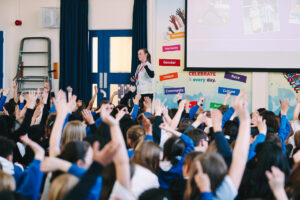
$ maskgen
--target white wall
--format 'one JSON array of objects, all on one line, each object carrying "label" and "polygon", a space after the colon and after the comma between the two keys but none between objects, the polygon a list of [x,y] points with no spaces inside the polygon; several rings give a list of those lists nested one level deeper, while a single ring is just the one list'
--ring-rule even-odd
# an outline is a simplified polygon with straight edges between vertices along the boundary
[{"label": "white wall", "polygon": [[[40,21],[40,7],[60,7],[60,0],[0,0],[0,30],[4,31],[4,77],[3,84],[4,88],[12,85],[12,80],[16,74],[17,70],[18,56],[19,48],[21,39],[25,37],[40,36],[48,37],[51,39],[52,51],[52,57],[51,62],[59,62],[59,29],[49,29],[41,28]],[[15,26],[14,21],[19,18],[23,22],[22,26]],[[58,79],[53,82],[53,87],[56,88],[58,87]]]},{"label": "white wall", "polygon": [[[46,36],[50,38],[52,42],[52,62],[59,62],[59,29],[46,29],[40,27],[40,7],[60,7],[60,0],[0,0],[0,30],[4,30],[4,88],[11,85],[13,77],[16,75],[18,58],[18,54],[20,42],[23,37],[36,36]],[[134,0],[89,0],[89,30],[96,30],[123,29],[132,29],[132,16]],[[253,90],[252,108],[267,107],[268,97],[268,73],[253,73]],[[154,50],[155,48],[155,0],[148,0],[148,47],[154,58],[155,58]],[[15,26],[14,23],[16,19],[21,19],[24,24],[20,27]],[[56,91],[58,88],[58,80],[53,80],[53,87]],[[20,12],[18,15],[18,3],[20,6]]]}]

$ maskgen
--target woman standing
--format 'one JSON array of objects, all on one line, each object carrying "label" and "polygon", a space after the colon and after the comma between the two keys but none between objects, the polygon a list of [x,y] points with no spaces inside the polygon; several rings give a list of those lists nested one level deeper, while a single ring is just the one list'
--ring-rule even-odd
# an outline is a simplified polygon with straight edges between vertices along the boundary
[{"label": "woman standing", "polygon": [[136,82],[137,92],[137,94],[141,94],[142,98],[140,99],[143,101],[145,97],[149,97],[149,98],[153,99],[153,87],[152,80],[154,77],[154,71],[153,67],[151,63],[151,56],[147,49],[143,48],[138,51],[138,58],[141,63],[138,66],[136,71],[135,76],[130,78],[131,82]]}]

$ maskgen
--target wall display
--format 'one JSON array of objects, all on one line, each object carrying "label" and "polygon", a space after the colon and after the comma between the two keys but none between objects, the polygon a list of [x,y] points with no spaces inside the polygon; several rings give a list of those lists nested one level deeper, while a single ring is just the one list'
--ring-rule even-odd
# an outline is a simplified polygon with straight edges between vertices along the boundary
[{"label": "wall display", "polygon": [[[156,98],[160,98],[169,108],[177,107],[176,94],[179,91],[190,100],[190,107],[196,105],[201,96],[205,97],[204,109],[208,110],[217,108],[220,105],[222,105],[227,91],[233,91],[233,95],[237,95],[242,90],[247,91],[249,98],[249,111],[251,111],[251,97],[252,73],[232,72],[198,71],[184,71],[184,61],[185,41],[184,37],[185,33],[185,19],[186,15],[185,8],[185,0],[156,0],[156,15],[155,54],[155,61],[153,61],[155,68],[156,75],[155,78],[155,94]],[[229,23],[229,21],[225,21],[224,26]],[[220,88],[225,88],[225,90],[219,91]],[[227,102],[229,106],[231,101]]]}]

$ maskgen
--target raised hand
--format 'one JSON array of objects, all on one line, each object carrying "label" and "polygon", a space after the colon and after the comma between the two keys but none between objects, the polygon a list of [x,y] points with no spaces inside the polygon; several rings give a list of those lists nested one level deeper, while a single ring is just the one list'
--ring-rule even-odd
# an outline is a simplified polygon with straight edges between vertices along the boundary
[{"label": "raised hand", "polygon": [[288,199],[285,192],[284,188],[285,182],[285,174],[278,168],[274,166],[271,167],[271,173],[270,171],[266,171],[266,177],[267,175],[269,185],[273,193],[276,198],[277,199],[286,200]]},{"label": "raised hand", "polygon": [[281,115],[287,115],[287,112],[289,108],[289,101],[286,99],[282,101],[280,98],[281,110]]},{"label": "raised hand", "polygon": [[185,108],[186,102],[187,104],[187,99],[185,99],[181,101],[178,106],[178,111],[179,111],[183,112]]},{"label": "raised hand", "polygon": [[210,180],[208,175],[204,173],[201,165],[199,161],[198,161],[194,164],[196,164],[197,172],[195,176],[194,175],[194,179],[198,189],[199,189],[201,193],[210,192],[211,192],[211,187]]},{"label": "raised hand", "polygon": [[35,107],[37,98],[38,98],[38,96],[37,92],[33,91],[29,91],[27,96],[26,107],[30,109],[33,109]]},{"label": "raised hand", "polygon": [[112,141],[108,142],[100,152],[99,148],[100,146],[99,142],[95,142],[93,145],[93,160],[99,163],[103,166],[107,166],[109,164],[113,161],[114,157],[118,151],[120,146],[121,145],[116,142]]},{"label": "raised hand", "polygon": [[95,122],[90,110],[84,109],[83,111],[82,109],[82,113],[81,111],[84,121],[86,121],[87,124],[90,125],[94,124]]},{"label": "raised hand", "polygon": [[67,88],[67,92],[70,93],[72,93],[73,89],[71,86],[68,86]]},{"label": "raised hand", "polygon": [[145,97],[144,100],[143,104],[144,102],[144,108],[145,112],[151,112],[152,105],[152,101],[149,97]]},{"label": "raised hand", "polygon": [[250,118],[249,115],[247,108],[248,104],[248,100],[247,102],[248,97],[246,93],[242,91],[241,91],[239,95],[234,99],[232,101],[232,106],[238,115],[240,119],[246,119]]},{"label": "raised hand", "polygon": [[231,91],[227,92],[227,93],[225,97],[223,105],[227,105],[227,103],[231,96],[232,91]]},{"label": "raised hand", "polygon": [[181,94],[180,92],[176,94],[176,101],[182,100],[182,92]]},{"label": "raised hand", "polygon": [[5,91],[4,89],[3,96],[7,96],[10,92],[11,88],[9,86]]},{"label": "raised hand", "polygon": [[118,112],[116,115],[116,120],[119,121],[123,118],[125,114],[128,114],[128,110],[127,107],[123,107],[120,111],[119,109]]},{"label": "raised hand", "polygon": [[136,95],[133,101],[134,105],[139,105],[139,102],[141,98],[141,94],[136,94]]},{"label": "raised hand", "polygon": [[109,109],[110,105],[108,104],[103,104],[101,110],[100,115],[104,123],[105,123],[109,126],[117,126],[119,125],[119,121],[111,116],[110,113],[110,107]]},{"label": "raised hand", "polygon": [[42,161],[44,158],[45,152],[43,148],[35,142],[30,139],[26,136],[21,136],[20,138],[21,142],[22,142],[30,147],[33,151],[35,155],[35,159],[40,160]]},{"label": "raised hand", "polygon": [[58,115],[62,114],[63,115],[68,115],[66,114],[71,113],[76,106],[76,98],[77,98],[74,94],[71,98],[69,102],[67,102],[66,97],[66,95],[64,91],[60,90],[57,94],[55,99],[54,102],[57,112]]}]

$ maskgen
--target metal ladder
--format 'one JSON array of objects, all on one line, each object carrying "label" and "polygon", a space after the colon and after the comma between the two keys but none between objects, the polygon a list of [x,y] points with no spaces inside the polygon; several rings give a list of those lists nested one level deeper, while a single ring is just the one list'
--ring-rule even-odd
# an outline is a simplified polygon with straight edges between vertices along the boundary
[{"label": "metal ladder", "polygon": [[[21,40],[18,62],[17,76],[13,79],[18,83],[18,93],[21,93],[23,91],[35,90],[39,88],[43,89],[43,82],[49,82],[50,88],[52,88],[51,53],[51,40],[47,37],[26,37]],[[37,48],[33,46],[34,42],[39,45],[44,43],[47,45],[46,50],[41,50],[40,48],[37,50],[31,50]],[[38,61],[39,60],[43,60],[43,64],[39,63],[31,64],[29,63]],[[29,57],[31,57],[31,61],[27,62],[28,60]],[[25,51],[24,47],[24,43],[27,47]],[[26,84],[31,86],[30,87],[25,87]],[[47,61],[45,61],[45,56],[47,57]],[[25,63],[24,60],[27,60]]]}]

